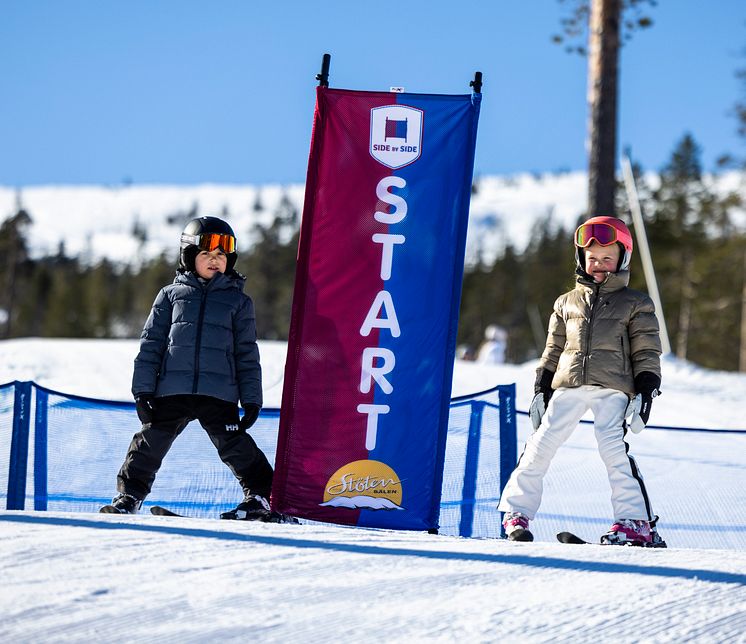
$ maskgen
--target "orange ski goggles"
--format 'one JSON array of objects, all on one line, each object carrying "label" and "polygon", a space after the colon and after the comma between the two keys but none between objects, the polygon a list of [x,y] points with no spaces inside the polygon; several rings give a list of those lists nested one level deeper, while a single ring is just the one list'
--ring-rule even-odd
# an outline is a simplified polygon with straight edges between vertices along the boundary
[{"label": "orange ski goggles", "polygon": [[234,236],[227,234],[206,233],[201,235],[182,235],[182,242],[192,243],[202,250],[210,252],[218,248],[222,249],[227,254],[236,252],[236,241]]}]

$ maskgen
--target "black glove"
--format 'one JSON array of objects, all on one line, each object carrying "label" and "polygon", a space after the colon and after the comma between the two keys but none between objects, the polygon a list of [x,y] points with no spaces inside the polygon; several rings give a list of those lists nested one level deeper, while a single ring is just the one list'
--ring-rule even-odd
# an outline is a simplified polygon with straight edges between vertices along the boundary
[{"label": "black glove", "polygon": [[241,431],[246,431],[255,423],[259,415],[260,410],[260,406],[253,404],[248,404],[243,406],[244,414],[239,423],[239,427]]},{"label": "black glove", "polygon": [[155,396],[152,394],[138,394],[135,398],[136,410],[138,417],[143,424],[148,424],[152,423],[154,410],[155,410]]},{"label": "black glove", "polygon": [[639,416],[645,425],[647,425],[652,405],[653,399],[660,394],[659,387],[661,383],[660,377],[653,373],[648,371],[644,371],[634,376],[635,392],[641,396],[641,403],[639,412]]},{"label": "black glove", "polygon": [[547,407],[554,391],[551,385],[555,373],[545,368],[541,368],[537,370],[537,375],[535,383],[534,392],[536,394],[542,393],[544,400],[544,407]]}]

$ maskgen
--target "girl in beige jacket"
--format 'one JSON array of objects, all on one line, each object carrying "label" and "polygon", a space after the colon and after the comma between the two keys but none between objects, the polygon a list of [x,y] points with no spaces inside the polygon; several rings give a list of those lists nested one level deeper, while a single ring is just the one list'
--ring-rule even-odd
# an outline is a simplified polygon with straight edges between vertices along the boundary
[{"label": "girl in beige jacket", "polygon": [[606,467],[611,488],[614,519],[611,529],[601,537],[601,543],[623,545],[666,546],[655,529],[656,521],[641,474],[624,441],[626,430],[640,431],[648,421],[651,405],[661,383],[659,328],[652,300],[645,294],[628,288],[630,263],[633,244],[629,230],[621,220],[611,217],[593,217],[575,231],[577,285],[556,300],[550,322],[547,342],[538,367],[534,398],[529,411],[535,430],[503,492],[498,509],[506,513],[503,522],[508,539],[522,541],[534,540],[527,523],[535,517],[541,501],[544,476],[555,453],[571,434],[587,410],[592,410],[599,451]]}]

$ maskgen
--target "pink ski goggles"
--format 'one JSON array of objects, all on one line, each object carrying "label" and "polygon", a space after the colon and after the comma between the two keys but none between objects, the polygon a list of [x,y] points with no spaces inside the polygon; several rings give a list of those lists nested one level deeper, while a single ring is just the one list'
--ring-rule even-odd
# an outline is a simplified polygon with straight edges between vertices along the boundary
[{"label": "pink ski goggles", "polygon": [[618,232],[616,228],[606,223],[587,223],[578,227],[575,233],[575,245],[581,248],[587,248],[594,240],[602,246],[608,246],[618,241]]}]

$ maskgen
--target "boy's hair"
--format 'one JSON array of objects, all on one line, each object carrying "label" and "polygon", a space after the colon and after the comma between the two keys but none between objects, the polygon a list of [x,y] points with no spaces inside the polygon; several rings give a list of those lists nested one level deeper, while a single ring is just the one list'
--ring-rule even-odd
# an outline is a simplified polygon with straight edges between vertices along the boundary
[{"label": "boy's hair", "polygon": [[187,223],[181,236],[179,269],[183,271],[195,271],[195,258],[201,250],[210,251],[220,247],[226,254],[227,258],[226,272],[231,272],[235,265],[237,258],[235,234],[228,223],[216,217],[207,216],[194,219]]},{"label": "boy's hair", "polygon": [[629,269],[633,248],[632,235],[624,222],[618,218],[606,216],[595,216],[581,224],[576,230],[573,238],[576,254],[577,268],[585,273],[585,249],[595,241],[602,246],[606,246],[616,243],[620,249],[619,260],[616,271]]}]

